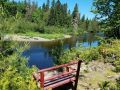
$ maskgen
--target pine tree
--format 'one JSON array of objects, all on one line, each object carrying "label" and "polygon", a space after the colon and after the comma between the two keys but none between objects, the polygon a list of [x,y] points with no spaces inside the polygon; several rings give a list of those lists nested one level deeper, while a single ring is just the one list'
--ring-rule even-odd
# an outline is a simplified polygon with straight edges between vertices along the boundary
[{"label": "pine tree", "polygon": [[82,22],[86,21],[85,20],[85,15],[83,15],[81,19]]},{"label": "pine tree", "polygon": [[92,22],[93,31],[95,32],[99,31],[99,27],[98,22],[96,19],[97,18],[93,18],[91,22]]},{"label": "pine tree", "polygon": [[76,2],[72,15],[73,19],[74,18],[78,17],[78,12],[79,14],[78,7],[77,3]]},{"label": "pine tree", "polygon": [[56,4],[55,1],[56,0],[53,0],[52,3],[51,10],[50,11],[50,15],[49,16],[47,25],[51,25],[62,26],[70,26],[71,22],[71,17],[69,13],[68,15],[67,7],[67,3],[65,4],[61,4],[60,0],[57,0]]},{"label": "pine tree", "polygon": [[47,25],[55,25],[56,20],[55,17],[55,12],[54,8],[51,8],[50,13],[48,20]]},{"label": "pine tree", "polygon": [[46,7],[45,3],[43,3],[42,8],[43,11],[47,10],[46,9]]},{"label": "pine tree", "polygon": [[61,20],[60,25],[63,26],[67,24],[67,4],[63,4],[62,6],[61,4]]},{"label": "pine tree", "polygon": [[46,11],[48,11],[50,6],[50,2],[51,1],[47,0],[46,9]]},{"label": "pine tree", "polygon": [[55,8],[55,0],[53,0],[52,3],[52,7],[50,8]]},{"label": "pine tree", "polygon": [[93,31],[93,28],[91,20],[88,27],[88,31],[90,32]]},{"label": "pine tree", "polygon": [[89,23],[89,19],[87,18],[85,22],[86,22],[86,30],[88,30]]},{"label": "pine tree", "polygon": [[55,24],[59,26],[61,26],[62,19],[61,21],[62,17],[62,6],[60,0],[59,0],[56,2],[55,9],[56,22]]},{"label": "pine tree", "polygon": [[73,18],[72,22],[74,30],[77,30],[78,29],[78,25],[80,16],[78,15],[80,15],[78,10],[78,6],[76,2],[72,15],[72,19]]},{"label": "pine tree", "polygon": [[68,12],[69,16],[71,13],[71,11],[69,9]]}]

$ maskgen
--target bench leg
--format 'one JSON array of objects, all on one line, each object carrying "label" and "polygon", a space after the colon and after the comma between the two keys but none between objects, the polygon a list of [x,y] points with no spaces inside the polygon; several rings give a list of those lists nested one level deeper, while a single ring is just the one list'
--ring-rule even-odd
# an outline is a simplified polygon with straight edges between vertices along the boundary
[{"label": "bench leg", "polygon": [[81,64],[81,61],[78,61],[77,69],[76,76],[75,85],[74,90],[77,90],[77,86],[79,77],[80,68]]}]

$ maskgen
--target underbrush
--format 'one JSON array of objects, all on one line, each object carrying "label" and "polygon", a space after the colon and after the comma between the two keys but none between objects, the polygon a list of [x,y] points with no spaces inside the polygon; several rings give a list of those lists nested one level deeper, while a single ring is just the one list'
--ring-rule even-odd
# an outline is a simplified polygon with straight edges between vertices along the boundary
[{"label": "underbrush", "polygon": [[[29,68],[31,67],[28,67],[26,58],[22,57],[22,53],[25,48],[26,47],[21,47],[17,44],[13,42],[9,42],[1,41],[0,46],[0,47],[2,51],[0,51],[0,79],[1,77],[0,82],[0,90],[38,90],[37,86],[31,74],[38,69],[34,68],[36,67]],[[16,49],[15,50],[11,48],[15,48],[16,46]],[[27,48],[27,45],[26,46]]]},{"label": "underbrush", "polygon": [[60,60],[59,60],[61,64],[64,63],[66,63],[73,60],[76,60],[79,55],[80,59],[81,59],[87,63],[91,62],[89,61],[97,60],[101,60],[106,63],[110,63],[116,67],[115,71],[118,72],[120,72],[120,40],[112,40],[111,42],[102,44],[101,45],[97,47],[93,47],[85,48],[81,47],[76,49],[74,48],[70,50],[65,51],[64,54],[61,55]]},{"label": "underbrush", "polygon": [[41,23],[39,23],[31,22],[25,19],[26,18],[21,18],[17,19],[14,17],[10,17],[12,18],[5,18],[7,19],[0,18],[1,22],[0,23],[0,30],[2,30],[2,32],[7,33],[23,33],[32,32],[36,32],[50,34],[57,34],[55,33],[60,34],[60,33],[67,34],[72,34],[73,29],[69,27],[70,28],[58,26],[46,26]]},{"label": "underbrush", "polygon": [[[119,77],[120,70],[120,40],[112,40],[114,39],[107,41],[101,44],[100,46],[96,47],[85,48],[81,47],[76,49],[74,48],[70,50],[64,52],[63,56],[62,54],[59,60],[60,63],[67,63],[74,60],[78,60],[82,59],[85,63],[88,63],[92,61],[98,60],[105,63],[109,63],[113,65],[115,68],[110,71],[112,72],[106,72],[109,70],[107,69],[108,70],[104,72],[109,74],[107,74],[107,77],[110,76],[112,76],[112,73],[116,73],[117,76],[117,73]],[[114,81],[108,80],[108,77],[106,80],[105,77],[102,81],[102,78],[99,80],[100,75],[99,77],[94,79],[95,78],[91,78],[91,81],[89,82],[94,81],[98,84],[98,85],[100,89],[101,90],[120,90],[120,78],[118,78],[116,81],[114,77]],[[96,80],[100,81],[101,79],[101,82],[97,82]],[[106,81],[107,80],[109,81]]]}]

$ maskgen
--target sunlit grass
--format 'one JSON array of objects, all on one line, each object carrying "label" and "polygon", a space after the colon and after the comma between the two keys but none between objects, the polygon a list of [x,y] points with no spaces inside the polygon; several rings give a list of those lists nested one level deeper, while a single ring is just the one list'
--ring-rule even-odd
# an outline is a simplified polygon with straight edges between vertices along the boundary
[{"label": "sunlit grass", "polygon": [[63,34],[42,34],[38,32],[28,32],[24,34],[19,34],[22,35],[23,35],[31,37],[39,37],[47,39],[55,39],[64,38],[65,35]]}]

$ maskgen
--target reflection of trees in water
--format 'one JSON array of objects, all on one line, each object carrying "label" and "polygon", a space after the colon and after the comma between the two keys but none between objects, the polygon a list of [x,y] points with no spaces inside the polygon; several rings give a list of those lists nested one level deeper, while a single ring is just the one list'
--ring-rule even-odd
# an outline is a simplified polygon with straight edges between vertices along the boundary
[{"label": "reflection of trees in water", "polygon": [[44,57],[47,58],[49,56],[47,50],[44,50]]},{"label": "reflection of trees in water", "polygon": [[92,44],[93,41],[94,43],[95,35],[94,33],[88,33],[84,35],[83,38],[83,42],[88,42],[88,46],[91,46]]},{"label": "reflection of trees in water", "polygon": [[92,44],[93,41],[94,43],[94,35],[96,34],[92,33],[89,33],[88,36],[88,45],[91,46]]},{"label": "reflection of trees in water", "polygon": [[58,65],[61,64],[60,60],[59,60],[62,54],[63,56],[64,52],[63,42],[61,41],[59,44],[59,45],[51,47],[53,48],[49,50],[49,55],[53,56],[53,59],[54,63]]},{"label": "reflection of trees in water", "polygon": [[70,39],[69,38],[69,42],[67,43],[69,43],[69,47],[68,47],[71,51],[71,47],[72,49],[75,45],[76,47],[77,38],[78,37],[74,36]]}]

